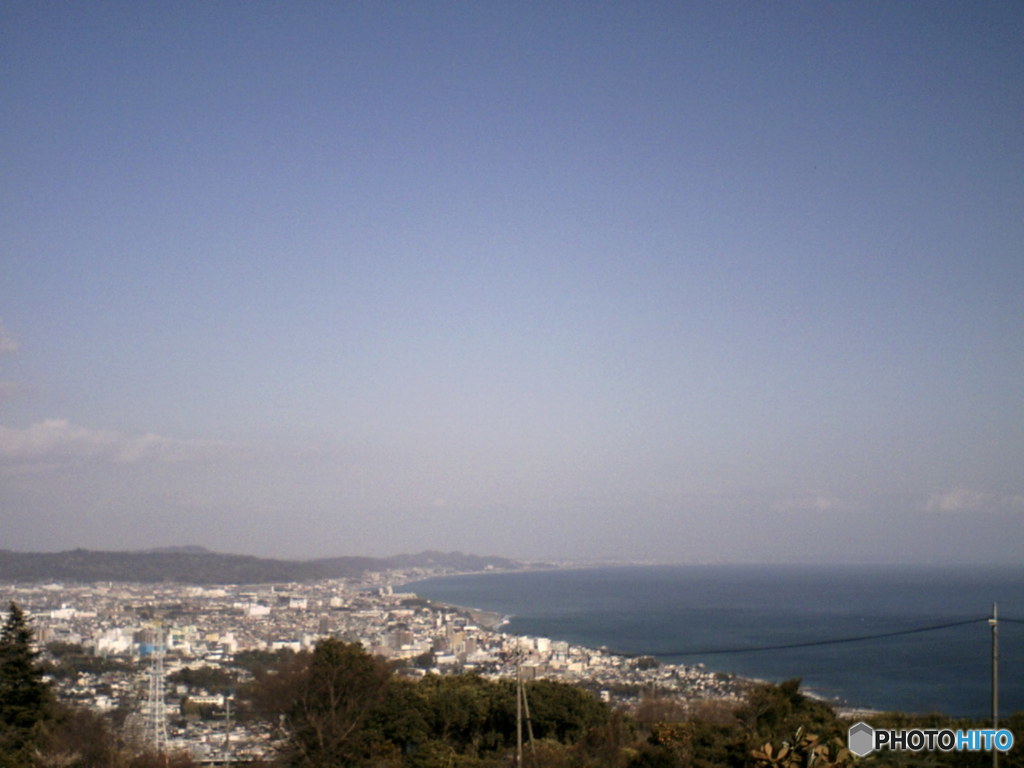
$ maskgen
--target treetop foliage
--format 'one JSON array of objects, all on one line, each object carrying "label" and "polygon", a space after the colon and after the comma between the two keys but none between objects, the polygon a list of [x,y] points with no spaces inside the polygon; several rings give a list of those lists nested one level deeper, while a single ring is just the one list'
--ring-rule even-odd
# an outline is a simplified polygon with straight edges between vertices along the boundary
[{"label": "treetop foliage", "polygon": [[17,766],[23,764],[42,738],[47,724],[54,716],[54,700],[49,688],[43,680],[42,672],[36,663],[38,653],[33,646],[33,635],[23,611],[11,601],[6,620],[0,633],[0,766]]},{"label": "treetop foliage", "polygon": [[[326,638],[312,652],[241,653],[234,671],[211,667],[181,670],[172,679],[211,690],[236,681],[238,669],[251,670],[252,681],[238,687],[240,714],[276,725],[280,745],[272,765],[282,768],[505,768],[511,764],[517,741],[517,685],[511,680],[492,681],[473,674],[445,676],[427,675],[415,681],[396,675],[391,664],[366,652],[359,644]],[[524,684],[526,704],[523,708],[524,765],[536,768],[786,768],[850,768],[854,765],[981,767],[991,762],[989,753],[882,753],[855,760],[845,748],[846,723],[828,705],[803,694],[796,678],[777,685],[756,684],[743,702],[721,701],[698,703],[648,697],[630,712],[615,710],[581,687],[539,679]],[[12,604],[0,635],[0,768],[147,768],[191,766],[186,755],[159,756],[120,744],[107,718],[92,711],[57,705],[41,672],[28,621],[18,606]],[[981,727],[985,724],[895,713],[871,719],[877,727]],[[79,657],[81,648],[56,646],[50,652],[62,665]],[[1014,750],[999,759],[1003,768],[1024,768],[1024,751]],[[1024,732],[1024,712],[1002,720],[1016,735]]]}]

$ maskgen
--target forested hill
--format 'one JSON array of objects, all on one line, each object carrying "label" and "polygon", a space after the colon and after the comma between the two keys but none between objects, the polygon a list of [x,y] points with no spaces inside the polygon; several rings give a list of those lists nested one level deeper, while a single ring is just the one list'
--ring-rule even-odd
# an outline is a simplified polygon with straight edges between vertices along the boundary
[{"label": "forested hill", "polygon": [[479,571],[490,567],[503,570],[521,568],[521,563],[505,558],[432,551],[384,558],[358,557],[338,557],[299,561],[272,559],[212,552],[201,547],[189,546],[130,552],[77,549],[53,553],[35,553],[0,550],[0,581],[39,581],[50,580],[88,582],[99,581],[170,582],[202,584],[225,584],[311,581],[330,578],[356,577],[366,572],[415,567],[447,568],[459,571]]}]

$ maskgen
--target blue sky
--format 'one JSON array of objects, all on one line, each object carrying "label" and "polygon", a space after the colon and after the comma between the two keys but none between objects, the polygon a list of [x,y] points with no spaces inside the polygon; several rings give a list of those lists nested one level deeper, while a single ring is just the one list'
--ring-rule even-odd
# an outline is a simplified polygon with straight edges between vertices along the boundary
[{"label": "blue sky", "polygon": [[6,2],[0,9],[0,170],[0,549],[136,548],[193,542],[224,551],[291,557],[453,549],[526,557],[658,559],[676,561],[1019,561],[1024,535],[1024,10],[1020,3],[209,3],[151,4]]}]

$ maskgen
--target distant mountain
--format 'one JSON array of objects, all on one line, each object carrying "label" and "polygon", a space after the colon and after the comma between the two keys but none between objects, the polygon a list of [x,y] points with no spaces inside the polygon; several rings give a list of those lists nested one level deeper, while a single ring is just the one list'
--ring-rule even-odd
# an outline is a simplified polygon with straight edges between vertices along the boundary
[{"label": "distant mountain", "polygon": [[198,546],[180,546],[132,552],[76,550],[53,553],[31,553],[0,550],[0,581],[42,581],[47,580],[84,582],[105,581],[164,582],[204,584],[302,582],[328,578],[357,577],[367,572],[420,567],[446,568],[459,571],[478,571],[490,568],[506,570],[522,568],[522,564],[506,558],[469,555],[458,552],[447,553],[432,551],[386,558],[354,557],[324,558],[306,561],[296,561],[217,553]]},{"label": "distant mountain", "polygon": [[212,554],[212,551],[204,547],[196,545],[184,545],[180,546],[172,546],[153,548],[141,551],[145,553],[190,554]]}]

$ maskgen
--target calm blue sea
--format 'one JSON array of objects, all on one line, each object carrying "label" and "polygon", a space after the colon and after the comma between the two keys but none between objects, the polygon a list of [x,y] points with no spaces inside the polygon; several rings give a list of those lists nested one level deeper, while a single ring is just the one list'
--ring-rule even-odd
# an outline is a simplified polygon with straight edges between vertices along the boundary
[{"label": "calm blue sea", "polygon": [[805,688],[849,706],[982,717],[991,714],[991,630],[986,621],[896,637],[761,652],[717,652],[881,634],[988,617],[997,602],[1001,618],[1016,619],[999,623],[1000,677],[1000,712],[1024,710],[1024,622],[1024,588],[1024,568],[753,566],[632,566],[587,569],[482,574],[432,579],[405,586],[425,598],[504,613],[512,617],[505,630],[638,654],[651,654],[673,663],[704,663],[708,669],[774,681],[800,676]]}]

